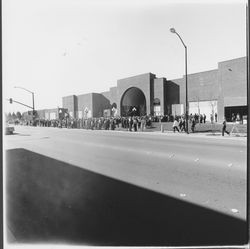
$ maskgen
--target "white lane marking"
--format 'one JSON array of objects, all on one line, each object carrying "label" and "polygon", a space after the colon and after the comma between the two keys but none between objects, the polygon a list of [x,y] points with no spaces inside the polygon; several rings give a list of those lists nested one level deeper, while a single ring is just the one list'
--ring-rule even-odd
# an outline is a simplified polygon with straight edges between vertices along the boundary
[{"label": "white lane marking", "polygon": [[186,194],[182,193],[179,195],[182,197],[186,197]]},{"label": "white lane marking", "polygon": [[235,213],[239,213],[239,210],[235,209],[231,209],[232,212]]}]

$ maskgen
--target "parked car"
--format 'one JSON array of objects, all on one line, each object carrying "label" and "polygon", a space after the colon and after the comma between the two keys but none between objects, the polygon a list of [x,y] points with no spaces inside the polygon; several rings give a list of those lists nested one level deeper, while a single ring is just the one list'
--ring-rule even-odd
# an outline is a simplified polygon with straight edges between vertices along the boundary
[{"label": "parked car", "polygon": [[9,135],[13,134],[14,130],[14,127],[13,126],[9,126],[8,123],[5,128],[5,135]]}]

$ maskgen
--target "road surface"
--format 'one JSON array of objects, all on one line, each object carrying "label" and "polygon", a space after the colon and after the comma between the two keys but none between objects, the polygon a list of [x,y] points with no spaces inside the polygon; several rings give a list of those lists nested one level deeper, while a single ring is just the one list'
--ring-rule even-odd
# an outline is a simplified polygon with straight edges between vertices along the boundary
[{"label": "road surface", "polygon": [[[193,237],[175,227],[177,223],[183,224],[186,232],[189,217],[195,225],[196,219],[205,219],[196,224],[204,227],[212,225],[207,223],[209,219],[219,221],[221,216],[233,222],[225,221],[225,227],[232,223],[232,228],[225,236],[209,237],[207,241],[213,244],[219,242],[223,243],[230,242],[238,244],[246,238],[242,235],[237,235],[238,225],[242,228],[242,233],[246,218],[246,177],[247,153],[246,138],[210,136],[194,134],[154,133],[79,130],[38,127],[15,127],[15,135],[5,136],[4,146],[7,151],[7,165],[22,165],[26,157],[31,159],[25,161],[30,163],[31,169],[34,158],[33,153],[41,157],[36,161],[43,162],[44,157],[55,160],[55,167],[60,162],[86,171],[108,179],[115,180],[115,184],[106,188],[106,183],[89,177],[84,198],[92,198],[93,206],[97,198],[103,201],[98,200],[97,205],[102,206],[106,200],[102,198],[108,194],[109,202],[104,209],[108,218],[117,220],[113,213],[124,211],[130,213],[127,217],[135,220],[134,214],[141,215],[139,221],[147,217],[147,223],[143,220],[141,224],[148,224],[149,220],[157,225],[156,219],[162,219],[155,214],[141,214],[142,210],[158,212],[163,219],[170,220],[171,215],[175,216],[175,221],[171,221],[172,230],[166,227],[170,238],[165,241],[159,232],[150,239],[144,241],[138,236],[128,241],[113,231],[113,237],[107,242],[106,237],[96,235],[90,236],[83,241],[92,244],[96,241],[97,245],[166,245],[169,241],[170,245],[205,244],[204,233],[199,239],[197,235],[198,227],[193,232]],[[135,203],[141,198],[141,204],[137,203],[135,211],[130,210],[130,206],[123,207],[113,206],[113,197],[118,199],[119,205],[125,205],[122,196]],[[18,202],[18,197],[11,196],[15,184],[10,184],[11,173],[7,171],[7,197],[14,200],[8,203]],[[69,194],[72,181],[76,180],[80,173],[70,179],[70,171],[67,175],[71,181],[62,181],[59,188]],[[17,238],[19,231],[15,225],[15,221],[11,220],[9,225]],[[126,193],[131,186],[142,193],[138,195]],[[91,192],[103,191],[101,199],[99,194],[95,197],[87,197]],[[158,205],[162,205],[158,211],[151,207],[153,200]],[[156,201],[151,195],[144,198],[145,193],[155,194],[159,197]],[[110,200],[109,191],[116,191],[114,195]],[[50,185],[50,176],[46,176],[46,184]],[[58,173],[57,178],[64,178],[63,173]],[[66,197],[70,207],[74,202]],[[173,239],[177,230],[180,237]],[[158,200],[164,197],[168,198],[166,202]],[[170,201],[176,203],[168,209]],[[21,242],[27,234],[23,233],[23,237],[19,236]],[[20,171],[9,171],[21,175]],[[236,239],[229,240],[236,233]],[[243,226],[239,225],[236,221],[242,222]],[[48,167],[48,163],[44,164],[43,168]],[[64,169],[57,171],[66,173]],[[164,211],[164,204],[168,206]],[[50,164],[49,170],[54,166]],[[17,190],[22,185],[17,185]],[[214,226],[219,226],[212,221]],[[184,212],[190,212],[190,216]],[[39,174],[34,177],[39,178]],[[203,218],[206,214],[208,218]],[[134,224],[131,220],[129,224]]]}]

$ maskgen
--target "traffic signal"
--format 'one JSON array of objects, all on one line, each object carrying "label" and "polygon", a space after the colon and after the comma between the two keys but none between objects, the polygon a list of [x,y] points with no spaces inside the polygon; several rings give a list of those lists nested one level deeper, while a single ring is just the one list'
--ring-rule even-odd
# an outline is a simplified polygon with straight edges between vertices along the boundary
[{"label": "traffic signal", "polygon": [[14,103],[13,102],[12,98],[10,98],[9,101],[10,104]]}]

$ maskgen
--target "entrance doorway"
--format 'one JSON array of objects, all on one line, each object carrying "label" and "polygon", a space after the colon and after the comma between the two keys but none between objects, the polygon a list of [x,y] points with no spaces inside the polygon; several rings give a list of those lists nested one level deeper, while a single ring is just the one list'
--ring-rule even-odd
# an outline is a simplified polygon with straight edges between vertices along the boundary
[{"label": "entrance doorway", "polygon": [[239,121],[242,121],[244,116],[245,118],[248,114],[248,110],[247,106],[227,106],[229,107],[225,107],[225,117],[228,122],[236,121],[237,116],[239,117]]},{"label": "entrance doorway", "polygon": [[133,87],[126,90],[121,99],[121,116],[127,117],[128,116],[142,116],[146,115],[146,99],[144,94],[140,89],[136,87]]}]

